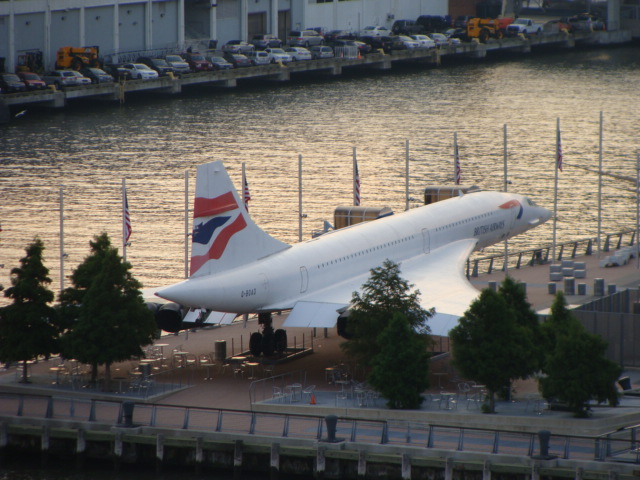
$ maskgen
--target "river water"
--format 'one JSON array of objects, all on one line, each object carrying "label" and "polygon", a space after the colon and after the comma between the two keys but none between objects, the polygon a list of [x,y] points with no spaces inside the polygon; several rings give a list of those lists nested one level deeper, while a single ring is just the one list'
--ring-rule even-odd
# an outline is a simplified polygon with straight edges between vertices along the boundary
[{"label": "river water", "polygon": [[[565,167],[559,178],[557,241],[597,235],[597,175],[578,167],[598,168],[599,114],[604,115],[603,169],[635,179],[640,105],[640,57],[637,45],[614,48],[556,51],[447,64],[436,68],[411,66],[395,67],[390,71],[349,72],[334,78],[311,76],[284,83],[252,82],[233,89],[196,88],[174,97],[156,94],[128,98],[124,105],[89,101],[58,111],[27,109],[27,113],[0,127],[0,220],[3,230],[0,234],[0,284],[9,285],[9,273],[23,255],[25,246],[38,235],[44,242],[54,290],[59,289],[59,193],[62,186],[65,210],[64,230],[65,276],[89,254],[88,241],[105,230],[117,246],[121,243],[121,183],[126,178],[133,231],[127,254],[135,276],[150,288],[178,281],[184,277],[184,222],[185,172],[190,172],[190,202],[194,191],[196,165],[223,159],[237,187],[240,183],[241,163],[245,161],[251,196],[250,211],[259,226],[287,243],[298,241],[298,155],[303,157],[303,239],[332,218],[334,207],[352,203],[352,152],[356,146],[362,186],[362,205],[405,209],[405,141],[410,145],[410,194],[418,203],[425,185],[453,182],[453,134],[457,133],[464,184],[495,190],[503,188],[503,126],[507,124],[509,190],[529,195],[537,202],[553,210],[556,119],[560,117]],[[635,182],[604,178],[602,230],[609,232],[635,227]],[[552,222],[513,242],[511,249],[552,243]]]},{"label": "river water", "polygon": [[[388,206],[400,212],[405,206],[405,141],[410,143],[410,196],[420,199],[425,184],[451,183],[453,175],[453,134],[457,132],[464,184],[490,189],[503,189],[503,125],[507,124],[510,190],[529,195],[537,202],[553,210],[556,119],[560,117],[565,168],[559,176],[557,241],[597,235],[597,175],[578,167],[598,169],[599,113],[604,115],[603,169],[635,179],[640,105],[640,52],[637,45],[617,48],[561,51],[450,64],[436,68],[396,67],[387,72],[346,73],[336,78],[309,77],[282,84],[253,82],[230,90],[197,88],[176,97],[155,95],[131,97],[122,106],[101,102],[78,104],[61,111],[32,110],[0,128],[0,265],[0,284],[9,285],[9,272],[24,254],[24,247],[38,235],[44,242],[54,290],[59,289],[59,190],[64,187],[66,276],[89,254],[88,241],[105,230],[117,246],[121,241],[121,183],[126,178],[133,231],[127,254],[135,276],[150,288],[181,280],[184,275],[184,220],[185,170],[190,174],[190,199],[193,195],[196,165],[223,159],[237,187],[240,183],[241,163],[245,161],[252,199],[249,210],[257,223],[280,240],[298,241],[297,155],[303,156],[303,239],[332,217],[334,207],[352,203],[352,150],[357,148],[364,206]],[[604,177],[602,230],[611,232],[635,227],[635,182]],[[64,480],[86,478],[80,474],[0,468],[0,479]],[[512,242],[512,249],[552,243],[552,222]],[[104,478],[135,478],[124,474],[105,474]]]}]

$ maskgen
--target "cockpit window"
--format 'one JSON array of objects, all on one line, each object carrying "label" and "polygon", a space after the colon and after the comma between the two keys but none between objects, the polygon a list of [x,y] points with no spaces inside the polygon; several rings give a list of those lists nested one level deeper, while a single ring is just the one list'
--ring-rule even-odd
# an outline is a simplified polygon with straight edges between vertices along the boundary
[{"label": "cockpit window", "polygon": [[534,201],[529,198],[526,198],[526,200],[529,205],[529,206],[536,207],[537,207],[537,205]]}]

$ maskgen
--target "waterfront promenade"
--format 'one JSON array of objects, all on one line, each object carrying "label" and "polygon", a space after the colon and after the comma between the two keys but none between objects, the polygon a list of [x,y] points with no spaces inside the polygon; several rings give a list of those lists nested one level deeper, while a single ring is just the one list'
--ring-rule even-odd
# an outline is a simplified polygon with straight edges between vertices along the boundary
[{"label": "waterfront promenade", "polygon": [[[59,382],[56,358],[31,366],[31,385],[20,384],[14,367],[0,374],[0,438],[12,448],[37,445],[45,458],[69,455],[70,450],[92,458],[96,448],[107,448],[111,455],[100,460],[127,463],[205,467],[232,470],[238,479],[243,471],[270,471],[273,479],[281,472],[319,478],[350,478],[380,475],[381,471],[402,479],[438,472],[447,479],[480,471],[483,479],[490,479],[493,472],[536,480],[545,475],[560,475],[578,478],[633,477],[639,459],[634,442],[640,418],[640,396],[622,395],[620,406],[593,405],[591,419],[574,419],[570,412],[553,410],[538,396],[535,380],[515,382],[513,399],[497,401],[495,415],[482,414],[471,393],[458,393],[459,378],[445,353],[435,357],[431,365],[431,388],[424,393],[425,401],[419,410],[388,410],[383,398],[372,398],[365,402],[357,394],[343,395],[344,384],[328,381],[325,368],[349,364],[340,349],[341,340],[333,329],[324,330],[287,329],[289,345],[313,347],[313,352],[264,373],[260,365],[249,365],[240,377],[230,367],[224,371],[196,365],[180,368],[171,388],[141,396],[119,385],[110,393],[75,387]],[[240,322],[229,326],[202,329],[163,337],[155,343],[162,346],[166,364],[175,349],[190,355],[215,352],[216,341],[226,341],[228,357],[244,353],[251,333],[259,329],[256,318],[244,325]],[[620,267],[601,268],[596,255],[578,259],[586,263],[587,276],[581,280],[590,285],[587,295],[567,297],[573,305],[593,298],[593,282],[598,277],[620,289],[638,286],[640,274],[634,262]],[[537,310],[548,308],[554,297],[548,293],[549,265],[538,265],[509,272],[515,279],[526,283],[529,299]],[[315,385],[312,395],[272,399],[272,386],[280,381],[299,382],[302,388]],[[330,415],[337,416],[337,443],[327,440],[323,425]],[[502,271],[472,279],[478,289],[505,278]],[[133,369],[138,361],[113,365],[115,384]],[[135,403],[131,426],[122,423],[125,402]],[[640,371],[626,370],[632,389],[640,389]],[[542,432],[551,433],[547,455],[542,446]],[[355,380],[364,380],[356,366],[349,366]],[[275,316],[274,328],[280,327],[285,317]],[[20,394],[40,395],[21,398]]]},{"label": "waterfront promenade", "polygon": [[[314,329],[287,328],[289,345],[312,347],[314,353],[275,366],[273,371],[264,372],[262,366],[245,367],[243,374],[234,374],[232,365],[223,371],[216,367],[194,366],[182,369],[177,388],[163,391],[145,398],[132,398],[137,401],[195,407],[283,412],[287,413],[352,415],[373,418],[411,418],[416,412],[392,412],[385,408],[383,398],[363,408],[353,398],[350,402],[339,398],[343,385],[327,382],[326,368],[349,363],[339,347],[342,340],[334,329],[318,329],[314,334]],[[247,351],[251,333],[259,330],[257,319],[252,317],[245,326],[241,321],[228,326],[204,328],[174,335],[166,335],[156,342],[161,345],[168,363],[173,351],[177,350],[197,356],[204,353],[215,357],[216,342],[225,340],[228,358]],[[127,392],[105,394],[90,390],[76,390],[56,385],[55,358],[31,366],[32,385],[18,384],[15,366],[0,374],[0,391],[44,393],[50,395],[91,395],[101,398],[128,398]],[[634,259],[625,266],[600,268],[597,254],[575,259],[586,263],[586,277],[579,280],[587,284],[587,294],[566,297],[570,305],[582,304],[594,298],[593,285],[596,278],[604,278],[607,286],[614,285],[619,289],[639,286],[640,272]],[[546,411],[543,415],[531,405],[538,389],[535,380],[518,381],[514,387],[514,402],[498,402],[498,412],[521,418],[530,417],[520,422],[557,430],[559,418],[570,419],[570,413]],[[538,312],[549,308],[554,298],[548,291],[550,265],[535,265],[510,270],[509,274],[517,280],[526,283],[528,299]],[[315,385],[314,397],[315,406],[308,401],[292,404],[268,401],[271,396],[271,387],[262,384],[264,378],[274,375],[289,375],[304,382],[305,386]],[[480,414],[479,409],[470,408],[465,400],[458,401],[455,409],[442,410],[427,400],[421,410],[427,412],[430,419],[462,425],[469,424],[471,416],[475,425],[482,426],[488,417]],[[442,392],[457,393],[460,380],[446,353],[436,357],[431,366],[431,386],[425,395],[437,396]],[[599,407],[593,416],[625,416],[640,405],[634,398],[625,397],[621,408],[613,409]],[[114,365],[112,370],[115,391],[120,378],[128,378],[138,362],[132,361]],[[480,289],[485,288],[492,282],[501,283],[505,273],[499,271],[472,279],[472,284]],[[628,371],[633,388],[640,387],[640,372]],[[364,381],[362,372],[355,366],[351,366],[351,376],[358,381]],[[436,346],[447,352],[447,339],[437,338]],[[285,316],[274,316],[274,328],[280,328]],[[502,424],[493,417],[488,425]],[[562,291],[563,284],[561,280],[556,286]],[[467,419],[453,421],[457,416]],[[601,428],[610,429],[612,423]]]}]

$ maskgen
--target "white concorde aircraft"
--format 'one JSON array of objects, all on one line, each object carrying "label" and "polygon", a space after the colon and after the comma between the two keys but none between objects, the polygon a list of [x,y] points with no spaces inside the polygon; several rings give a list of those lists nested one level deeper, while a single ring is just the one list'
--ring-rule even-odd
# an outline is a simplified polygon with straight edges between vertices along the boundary
[{"label": "white concorde aircraft", "polygon": [[472,252],[522,233],[543,223],[551,217],[551,212],[522,195],[498,192],[479,192],[468,194],[379,219],[330,232],[319,237],[290,246],[272,237],[253,222],[232,183],[222,162],[218,161],[199,166],[197,172],[192,243],[191,272],[189,279],[156,291],[158,296],[185,306],[214,311],[209,317],[222,319],[223,312],[238,314],[291,310],[284,327],[333,327],[340,313],[349,306],[352,296],[369,278],[371,269],[380,266],[387,258],[400,265],[401,276],[421,292],[420,300],[424,308],[435,308],[436,315],[427,321],[433,334],[446,336],[479,293],[469,282],[464,274],[465,263]]}]

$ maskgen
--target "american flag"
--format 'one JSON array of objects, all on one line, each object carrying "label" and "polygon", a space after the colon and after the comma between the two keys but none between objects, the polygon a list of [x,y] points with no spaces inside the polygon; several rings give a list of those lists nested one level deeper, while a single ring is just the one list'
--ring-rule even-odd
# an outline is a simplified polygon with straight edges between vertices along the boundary
[{"label": "american flag", "polygon": [[562,171],[562,165],[563,157],[562,152],[561,137],[559,127],[558,125],[557,136],[557,150],[556,154],[557,166],[558,171]]},{"label": "american flag", "polygon": [[123,191],[123,242],[125,245],[128,244],[132,231],[130,215],[127,197],[126,188]]},{"label": "american flag", "polygon": [[357,163],[357,161],[354,161],[354,206],[359,206],[360,204],[361,199],[360,192],[360,180],[358,168]]},{"label": "american flag", "polygon": [[251,199],[247,179],[246,181],[246,176],[243,168],[243,181],[242,179],[243,185],[243,198],[245,207],[248,212],[248,203]]},{"label": "american flag", "polygon": [[455,184],[459,185],[461,181],[461,170],[459,152],[457,142],[454,145],[454,156]]}]

